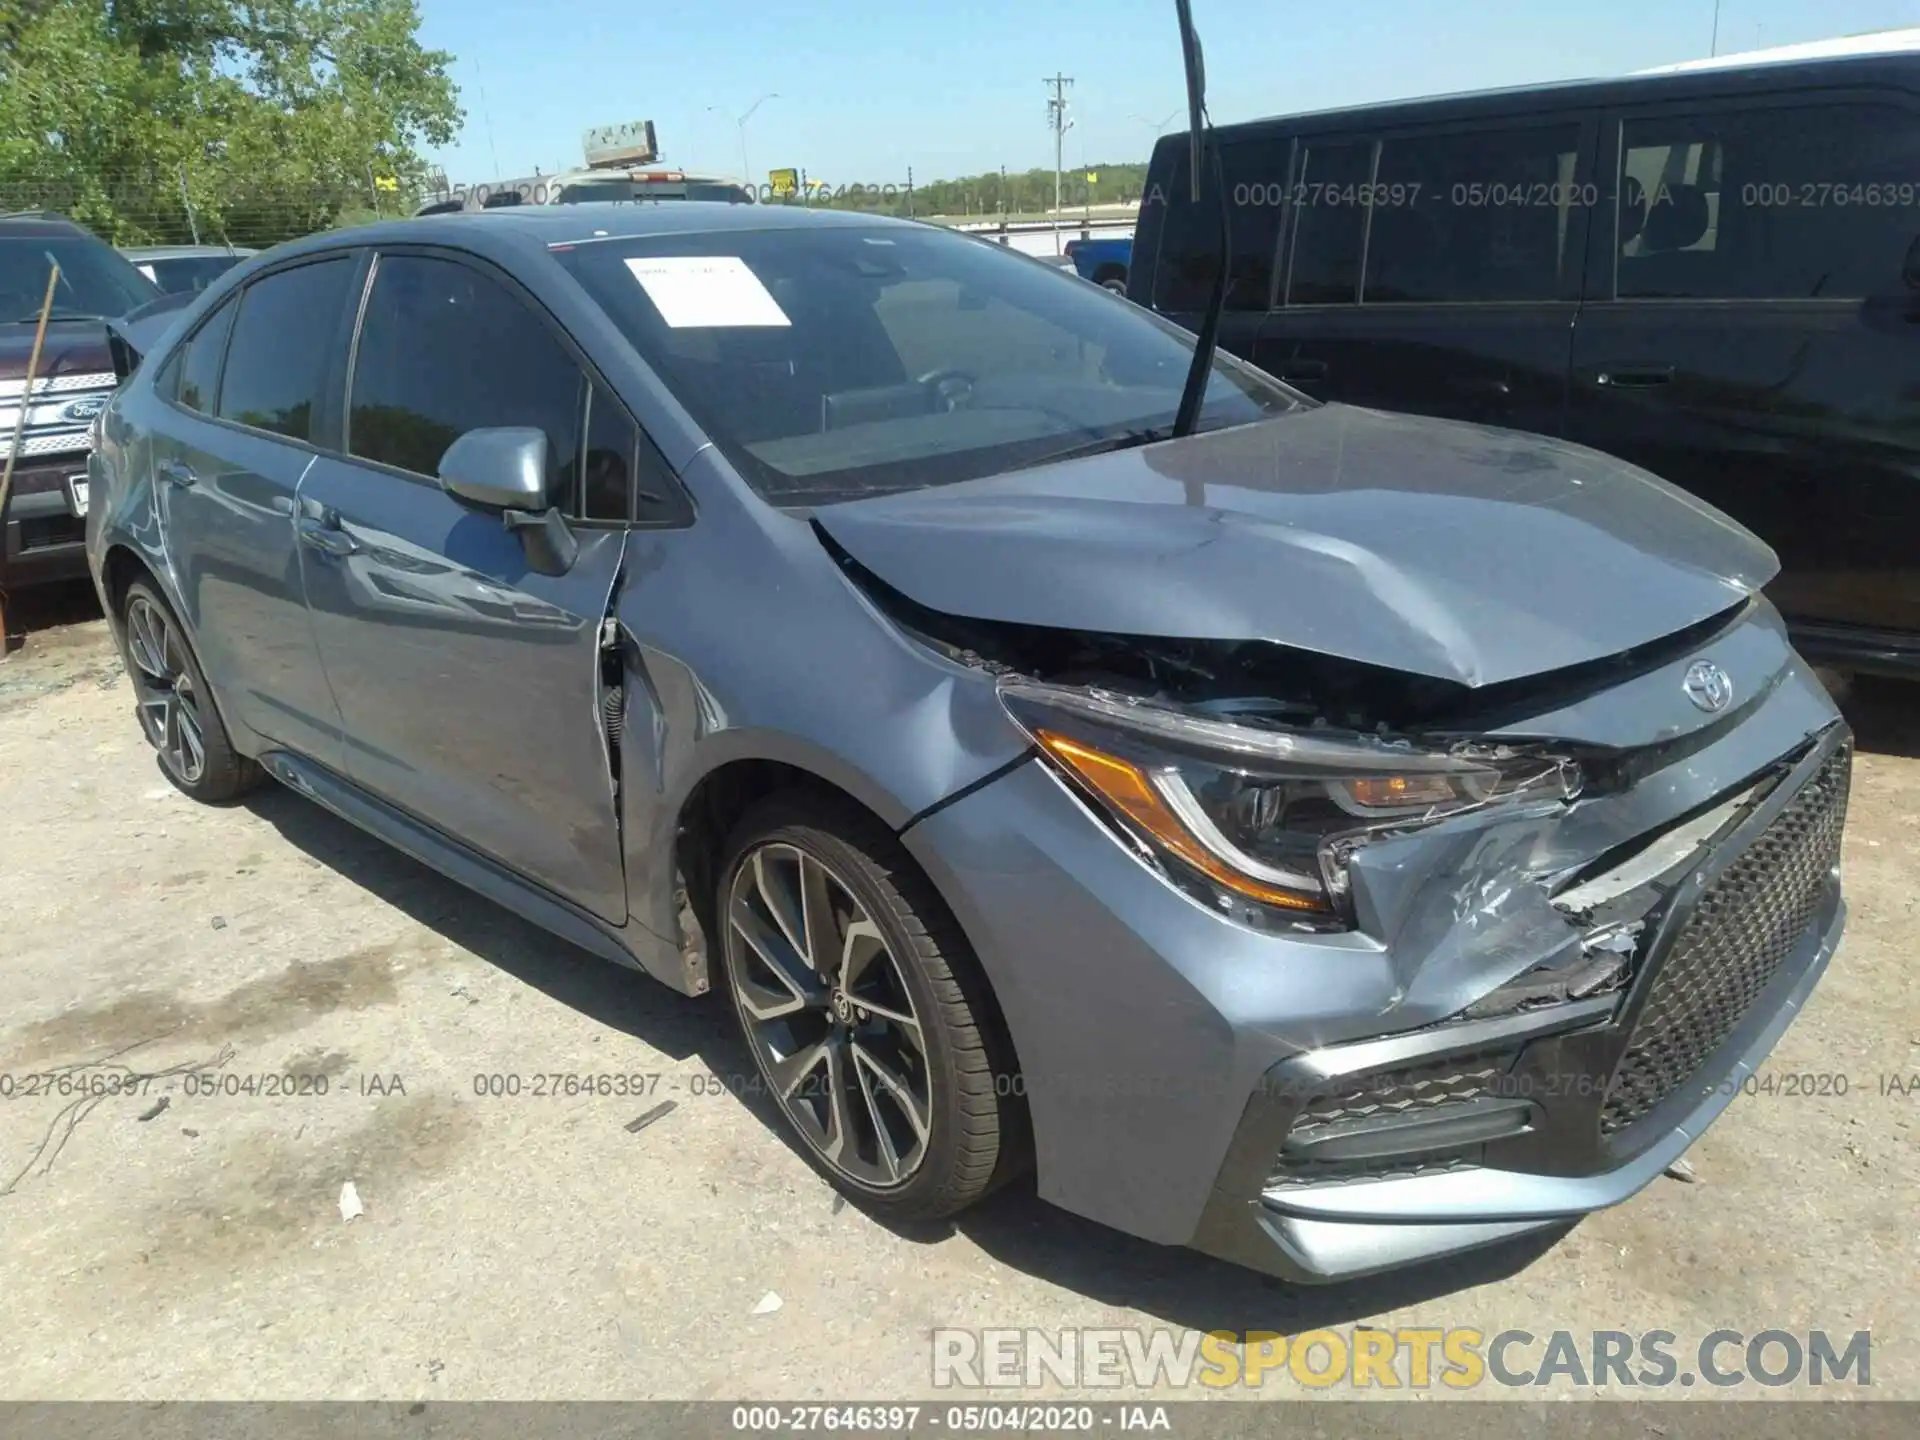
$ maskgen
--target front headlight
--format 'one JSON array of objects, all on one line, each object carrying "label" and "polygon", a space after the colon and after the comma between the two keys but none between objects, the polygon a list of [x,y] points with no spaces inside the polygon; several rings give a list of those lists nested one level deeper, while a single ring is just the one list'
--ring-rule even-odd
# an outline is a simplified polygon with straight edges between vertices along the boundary
[{"label": "front headlight", "polygon": [[1112,693],[1003,679],[999,691],[1005,709],[1046,755],[1175,881],[1234,918],[1253,925],[1339,925],[1347,919],[1348,863],[1356,849],[1379,837],[1492,805],[1565,802],[1580,793],[1579,768],[1569,759],[1493,744],[1430,750],[1350,732],[1289,729],[1258,715],[1216,718]]}]

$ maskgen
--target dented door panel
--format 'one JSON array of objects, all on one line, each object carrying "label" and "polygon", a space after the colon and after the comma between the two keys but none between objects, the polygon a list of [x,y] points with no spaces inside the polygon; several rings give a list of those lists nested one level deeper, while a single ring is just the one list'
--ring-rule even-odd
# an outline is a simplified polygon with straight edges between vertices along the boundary
[{"label": "dented door panel", "polygon": [[438,486],[382,468],[321,456],[306,477],[300,493],[301,567],[322,663],[345,722],[347,775],[366,790],[608,921],[626,920],[626,898],[600,695],[600,632],[622,561],[626,535],[616,530],[579,529],[579,554],[565,576],[532,572],[521,542],[493,515],[460,503]]}]

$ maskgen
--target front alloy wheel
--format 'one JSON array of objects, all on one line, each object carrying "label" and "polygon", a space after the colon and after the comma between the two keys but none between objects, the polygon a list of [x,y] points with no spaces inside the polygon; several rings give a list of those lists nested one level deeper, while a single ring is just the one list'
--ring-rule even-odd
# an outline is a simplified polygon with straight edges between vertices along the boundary
[{"label": "front alloy wheel", "polygon": [[896,959],[876,923],[849,885],[823,861],[791,844],[769,843],[756,847],[736,869],[727,911],[730,980],[747,1038],[773,1094],[799,1133],[834,1173],[866,1189],[887,1190],[909,1181],[925,1157],[932,1112],[932,1082],[922,1025]]},{"label": "front alloy wheel", "polygon": [[884,824],[842,798],[804,787],[767,797],[742,817],[727,845],[713,905],[723,978],[758,1073],[811,1160],[834,1185],[876,1212],[907,1220],[940,1219],[967,1208],[1026,1164],[1028,1147],[1018,1079],[985,979],[942,898]]}]

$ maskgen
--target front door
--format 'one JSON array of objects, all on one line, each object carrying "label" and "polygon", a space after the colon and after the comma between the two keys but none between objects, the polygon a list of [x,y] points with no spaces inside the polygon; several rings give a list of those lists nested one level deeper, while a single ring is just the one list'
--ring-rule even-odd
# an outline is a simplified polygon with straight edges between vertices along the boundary
[{"label": "front door", "polygon": [[1595,219],[1588,293],[1576,330],[1569,412],[1570,437],[1633,461],[1729,513],[1776,549],[1783,569],[1769,591],[1807,644],[1858,627],[1920,635],[1920,555],[1913,541],[1920,451],[1920,299],[1902,283],[1902,265],[1919,232],[1920,114],[1907,101],[1851,92],[1843,95],[1633,107],[1611,114],[1603,143],[1620,203]]},{"label": "front door", "polygon": [[[627,918],[626,892],[601,702],[601,634],[626,542],[624,525],[581,521],[594,489],[582,483],[582,443],[592,385],[553,329],[507,281],[473,262],[438,253],[400,252],[378,258],[349,381],[345,458],[318,458],[301,486],[297,522],[306,589],[324,666],[344,716],[347,773],[367,791],[614,924]],[[574,519],[579,552],[564,575],[539,574],[499,513],[455,499],[435,479],[439,458],[468,429],[531,425],[547,434],[549,502]]]}]

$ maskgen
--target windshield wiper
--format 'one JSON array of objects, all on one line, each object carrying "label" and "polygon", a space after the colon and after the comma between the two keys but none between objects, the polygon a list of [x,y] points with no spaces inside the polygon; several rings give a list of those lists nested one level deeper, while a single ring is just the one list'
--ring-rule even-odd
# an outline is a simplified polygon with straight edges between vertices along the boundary
[{"label": "windshield wiper", "polygon": [[1190,0],[1175,0],[1185,75],[1189,120],[1188,153],[1190,203],[1197,208],[1205,192],[1204,169],[1210,159],[1218,201],[1218,265],[1173,426],[1174,435],[1182,438],[1196,430],[1212,371],[1231,264],[1231,220],[1219,151],[1212,141],[1210,117],[1207,112],[1205,75],[1201,46],[1192,21]]},{"label": "windshield wiper", "polygon": [[1017,469],[1035,468],[1044,465],[1136,448],[1170,438],[1173,432],[1167,427],[1141,427],[1047,453],[1013,467]]}]

